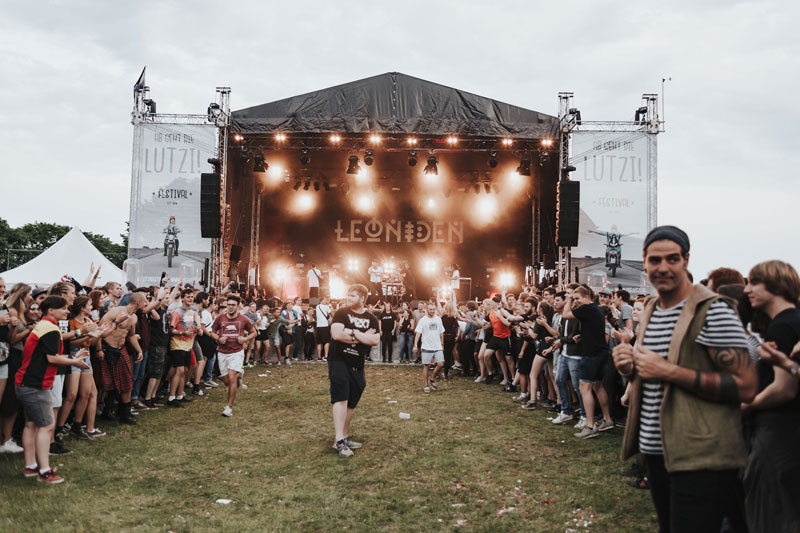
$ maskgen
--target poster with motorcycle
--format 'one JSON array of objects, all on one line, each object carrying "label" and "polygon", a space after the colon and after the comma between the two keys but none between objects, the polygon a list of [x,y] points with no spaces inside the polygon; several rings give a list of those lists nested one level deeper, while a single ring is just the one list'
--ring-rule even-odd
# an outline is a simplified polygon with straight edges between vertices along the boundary
[{"label": "poster with motorcycle", "polygon": [[570,160],[577,170],[571,173],[571,179],[581,181],[580,214],[580,229],[578,246],[571,250],[573,267],[577,268],[579,281],[596,288],[625,289],[633,294],[646,292],[646,285],[643,273],[642,248],[643,241],[650,228],[649,195],[651,188],[655,191],[655,175],[651,176],[648,151],[649,134],[637,132],[576,132],[572,135],[571,156]]},{"label": "poster with motorcycle", "polygon": [[129,247],[129,261],[135,259],[136,268],[129,268],[129,280],[133,271],[139,270],[134,285],[158,285],[164,273],[174,282],[180,279],[196,285],[200,281],[205,259],[210,257],[211,239],[201,238],[200,219],[200,203],[201,173],[214,171],[207,160],[216,155],[216,129],[210,125],[136,124],[134,134],[134,148],[131,201]]}]

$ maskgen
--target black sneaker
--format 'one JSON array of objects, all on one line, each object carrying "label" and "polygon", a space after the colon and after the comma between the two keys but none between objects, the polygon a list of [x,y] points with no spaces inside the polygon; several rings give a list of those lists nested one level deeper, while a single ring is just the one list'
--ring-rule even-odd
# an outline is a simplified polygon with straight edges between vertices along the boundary
[{"label": "black sneaker", "polygon": [[179,400],[175,399],[167,402],[167,407],[176,408],[182,408],[184,407],[182,403]]},{"label": "black sneaker", "polygon": [[90,438],[86,430],[86,426],[77,424],[72,427],[71,433],[76,437],[82,440],[89,440]]},{"label": "black sneaker", "polygon": [[72,451],[68,449],[64,446],[63,442],[57,441],[50,444],[50,455],[67,455],[72,453]]},{"label": "black sneaker", "polygon": [[515,385],[511,384],[510,385],[506,385],[503,390],[505,391],[503,392],[517,392],[517,389]]},{"label": "black sneaker", "polygon": [[493,380],[495,376],[493,375],[495,374],[489,374],[486,376],[486,380],[483,382],[486,384],[490,384]]},{"label": "black sneaker", "polygon": [[434,381],[432,379],[430,382],[430,388],[434,390],[434,391],[438,391],[438,387]]},{"label": "black sneaker", "polygon": [[186,403],[190,403],[194,401],[193,399],[185,395],[183,398],[177,399],[179,402]]},{"label": "black sneaker", "polygon": [[630,486],[640,490],[649,490],[649,484],[648,480],[646,476],[643,476],[635,480],[630,480],[625,482]]}]

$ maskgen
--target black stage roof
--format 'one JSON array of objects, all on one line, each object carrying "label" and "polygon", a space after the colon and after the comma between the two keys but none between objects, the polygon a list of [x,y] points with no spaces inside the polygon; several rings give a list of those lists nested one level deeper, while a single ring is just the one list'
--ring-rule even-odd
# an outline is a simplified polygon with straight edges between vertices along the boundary
[{"label": "black stage roof", "polygon": [[274,132],[295,133],[364,133],[444,135],[538,139],[558,137],[559,123],[556,117],[515,106],[396,72],[392,72],[232,112],[232,131],[244,133],[270,133]]}]

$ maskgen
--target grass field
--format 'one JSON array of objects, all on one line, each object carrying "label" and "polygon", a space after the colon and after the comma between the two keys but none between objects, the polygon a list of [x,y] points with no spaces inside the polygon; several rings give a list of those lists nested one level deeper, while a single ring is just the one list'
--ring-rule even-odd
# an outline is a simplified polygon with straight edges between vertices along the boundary
[{"label": "grass field", "polygon": [[[572,426],[552,426],[545,411],[521,411],[497,385],[488,386],[457,377],[428,396],[421,391],[420,367],[374,365],[366,368],[368,386],[351,427],[351,436],[365,445],[352,459],[343,458],[334,453],[326,367],[320,364],[300,364],[289,367],[261,366],[246,373],[247,390],[241,391],[231,419],[219,416],[225,402],[222,386],[182,410],[161,409],[140,414],[138,428],[99,424],[109,435],[91,442],[67,440],[73,454],[52,459],[66,483],[47,487],[22,476],[22,455],[0,454],[0,531],[431,531],[442,530],[515,531],[655,531],[656,525],[649,493],[628,487],[618,472],[624,468],[618,457],[622,430],[615,429],[587,442],[574,439]],[[411,413],[411,420],[399,419],[400,411]],[[221,498],[233,500],[227,505],[214,503]]]}]

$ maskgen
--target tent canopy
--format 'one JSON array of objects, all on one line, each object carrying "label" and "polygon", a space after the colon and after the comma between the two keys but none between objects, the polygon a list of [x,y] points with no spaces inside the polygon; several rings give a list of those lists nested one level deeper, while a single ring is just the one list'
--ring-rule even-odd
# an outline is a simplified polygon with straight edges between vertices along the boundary
[{"label": "tent canopy", "polygon": [[558,118],[396,72],[392,72],[232,112],[232,132],[265,133],[277,132],[292,133],[369,133],[478,136],[483,137],[510,137],[536,139],[557,137],[559,128]]},{"label": "tent canopy", "polygon": [[98,250],[92,244],[77,227],[73,227],[69,232],[49,248],[31,260],[0,275],[5,281],[8,286],[17,283],[25,283],[43,286],[48,286],[61,280],[63,276],[67,275],[82,283],[88,274],[92,263],[101,268],[97,283],[99,285],[112,281],[124,283],[125,275],[123,271],[117,267]]}]

